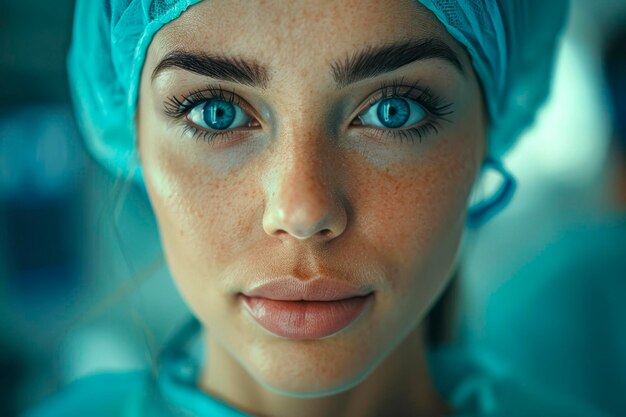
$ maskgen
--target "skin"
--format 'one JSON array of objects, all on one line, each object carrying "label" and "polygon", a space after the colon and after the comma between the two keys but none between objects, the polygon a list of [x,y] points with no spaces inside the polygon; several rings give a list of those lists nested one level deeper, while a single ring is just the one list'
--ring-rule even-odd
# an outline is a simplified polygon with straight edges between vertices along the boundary
[{"label": "skin", "polygon": [[[423,319],[448,284],[455,267],[471,189],[485,154],[486,123],[482,95],[467,53],[425,8],[410,0],[288,1],[216,0],[200,3],[160,30],[150,45],[143,70],[137,118],[140,156],[149,196],[155,212],[168,265],[181,294],[204,326],[208,355],[198,387],[251,414],[267,416],[318,416],[443,415],[452,411],[433,384],[425,355]],[[326,339],[294,340],[274,336],[255,323],[245,312],[236,294],[254,285],[260,278],[291,274],[305,278],[320,274],[370,286],[376,292],[372,308],[353,326]],[[251,58],[270,67],[271,80],[266,90],[220,81],[222,88],[234,89],[258,124],[212,144],[184,132],[185,119],[173,120],[163,113],[164,103],[172,96],[183,97],[216,81],[181,69],[166,70],[151,82],[153,68],[174,48]],[[368,100],[381,84],[403,76],[408,85],[418,80],[450,103],[453,111],[435,132],[411,142],[372,134],[373,129],[353,124],[356,116],[368,109]],[[462,73],[442,59],[427,59],[337,91],[329,72],[329,63],[371,44],[434,36],[450,45],[466,70]]]}]

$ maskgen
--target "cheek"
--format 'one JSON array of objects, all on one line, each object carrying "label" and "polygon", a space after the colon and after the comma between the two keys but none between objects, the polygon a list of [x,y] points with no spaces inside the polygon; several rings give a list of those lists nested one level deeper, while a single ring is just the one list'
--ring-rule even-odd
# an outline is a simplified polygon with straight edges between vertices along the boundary
[{"label": "cheek", "polygon": [[216,180],[206,167],[169,146],[149,146],[143,151],[144,174],[151,202],[158,220],[161,238],[170,269],[180,289],[192,306],[199,304],[193,300],[201,295],[203,299],[221,293],[216,277],[246,250],[242,242],[252,235],[254,226],[250,221],[254,216],[250,214],[250,201],[259,201],[258,197],[243,176],[236,174],[225,179]]},{"label": "cheek", "polygon": [[424,158],[397,165],[385,173],[378,172],[369,176],[377,180],[367,180],[363,177],[363,184],[355,187],[367,193],[360,197],[363,216],[355,215],[370,246],[371,252],[375,254],[387,277],[388,291],[381,291],[379,302],[387,313],[385,328],[392,329],[394,334],[400,334],[419,320],[436,300],[451,276],[464,226],[467,201],[477,169],[478,159],[475,152],[458,138],[452,138],[439,146],[433,147]]},{"label": "cheek", "polygon": [[418,162],[414,161],[409,164],[398,165],[395,173],[378,174],[375,181],[367,180],[367,186],[358,186],[357,189],[366,190],[368,197],[362,196],[363,212],[369,214],[368,220],[363,226],[369,239],[377,245],[380,252],[394,254],[394,263],[400,268],[419,259],[447,250],[454,250],[456,245],[454,237],[462,230],[465,217],[467,198],[471,189],[476,168],[471,155],[467,155],[460,149],[448,149],[440,148],[436,156],[432,154]]}]

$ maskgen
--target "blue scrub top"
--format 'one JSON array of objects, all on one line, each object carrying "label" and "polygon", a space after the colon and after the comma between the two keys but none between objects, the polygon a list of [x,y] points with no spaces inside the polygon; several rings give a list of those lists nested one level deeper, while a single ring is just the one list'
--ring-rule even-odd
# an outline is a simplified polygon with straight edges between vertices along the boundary
[{"label": "blue scrub top", "polygon": [[[129,417],[247,417],[251,416],[199,390],[195,384],[201,367],[203,346],[200,325],[196,320],[191,320],[181,331],[171,344],[164,349],[158,363],[156,376],[147,371],[101,374],[85,377],[72,383],[34,409],[22,417],[108,417],[112,416]],[[451,417],[527,417],[531,416],[570,417],[602,417],[606,415],[578,401],[527,381],[516,380],[509,373],[506,364],[484,350],[467,347],[433,348],[428,354],[429,366],[436,386],[449,403],[458,413]]]},{"label": "blue scrub top", "polygon": [[591,403],[615,416],[626,416],[626,324],[626,305],[624,301],[626,293],[626,213],[581,213],[535,240],[533,251],[526,250],[514,267],[508,268],[507,279],[494,287],[484,308],[484,317],[476,343],[489,344],[494,352],[507,356],[521,372],[550,386],[557,386],[571,395]]}]

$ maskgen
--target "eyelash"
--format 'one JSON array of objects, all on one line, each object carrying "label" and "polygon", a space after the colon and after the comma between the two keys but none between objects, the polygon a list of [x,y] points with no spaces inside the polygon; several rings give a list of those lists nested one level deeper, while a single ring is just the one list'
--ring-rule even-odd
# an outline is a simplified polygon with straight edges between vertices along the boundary
[{"label": "eyelash", "polygon": [[[413,143],[417,137],[420,143],[425,136],[430,133],[438,134],[441,121],[452,122],[446,117],[454,112],[450,109],[453,103],[447,103],[444,98],[435,95],[429,87],[422,88],[419,81],[409,85],[404,84],[404,77],[388,83],[382,82],[379,88],[369,100],[364,110],[358,114],[361,115],[377,102],[388,98],[397,97],[410,99],[418,103],[427,113],[425,120],[417,126],[409,128],[383,128],[367,125],[360,128],[367,129],[375,135],[386,138],[390,136],[394,139],[404,143],[404,139]],[[214,99],[219,99],[237,105],[250,114],[248,107],[233,90],[227,90],[218,85],[208,85],[207,87],[190,92],[187,96],[178,97],[172,96],[164,104],[164,114],[175,120],[184,119],[193,108],[202,103]],[[240,128],[210,131],[192,124],[186,119],[183,129],[185,133],[190,132],[195,139],[202,139],[212,144],[218,139],[227,140],[241,131]]]}]

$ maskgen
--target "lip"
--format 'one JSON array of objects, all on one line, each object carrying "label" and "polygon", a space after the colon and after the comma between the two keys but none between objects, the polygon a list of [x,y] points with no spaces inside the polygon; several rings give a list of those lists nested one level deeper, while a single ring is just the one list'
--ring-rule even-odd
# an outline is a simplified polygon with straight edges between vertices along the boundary
[{"label": "lip", "polygon": [[252,297],[241,293],[240,296],[245,308],[255,321],[267,330],[275,335],[291,339],[316,339],[330,336],[342,330],[355,322],[372,303],[374,298],[374,292],[367,295],[340,299],[332,301],[293,301],[277,300],[259,297]]},{"label": "lip", "polygon": [[243,291],[244,295],[250,297],[259,297],[271,300],[294,301],[336,301],[356,297],[361,297],[367,295],[373,291],[346,282],[323,277],[316,278],[303,281],[292,276],[273,278],[272,279],[247,291]]}]

